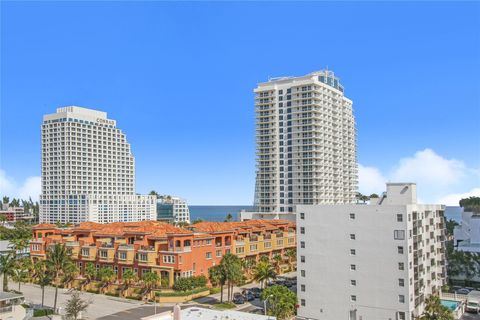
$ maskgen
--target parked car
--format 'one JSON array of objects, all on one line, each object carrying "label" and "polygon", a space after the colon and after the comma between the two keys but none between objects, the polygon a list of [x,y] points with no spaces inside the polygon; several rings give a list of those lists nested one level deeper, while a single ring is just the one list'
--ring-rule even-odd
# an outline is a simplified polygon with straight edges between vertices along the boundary
[{"label": "parked car", "polygon": [[256,287],[252,288],[249,290],[251,291],[255,298],[260,298],[260,296],[262,292],[262,290],[260,288]]},{"label": "parked car", "polygon": [[474,291],[470,291],[467,295],[467,302],[466,306],[465,311],[470,312],[478,313],[480,310],[480,291],[478,291],[472,290]]},{"label": "parked car", "polygon": [[466,288],[462,288],[457,290],[456,289],[455,293],[459,294],[463,294],[466,295],[472,290],[470,290]]},{"label": "parked car", "polygon": [[245,297],[247,301],[251,301],[255,300],[255,297],[253,293],[249,291],[247,291],[244,296],[245,296]]},{"label": "parked car", "polygon": [[233,297],[233,302],[236,304],[244,304],[246,299],[245,298],[241,293],[235,293]]}]

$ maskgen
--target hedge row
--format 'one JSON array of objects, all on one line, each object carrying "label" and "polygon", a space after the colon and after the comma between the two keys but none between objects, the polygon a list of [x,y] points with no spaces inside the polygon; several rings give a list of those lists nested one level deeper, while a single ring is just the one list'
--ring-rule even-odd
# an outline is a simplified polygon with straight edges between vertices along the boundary
[{"label": "hedge row", "polygon": [[207,287],[199,287],[201,288],[196,288],[192,290],[184,291],[164,292],[156,292],[155,295],[161,297],[179,297],[186,296],[202,292],[207,291],[210,289]]}]

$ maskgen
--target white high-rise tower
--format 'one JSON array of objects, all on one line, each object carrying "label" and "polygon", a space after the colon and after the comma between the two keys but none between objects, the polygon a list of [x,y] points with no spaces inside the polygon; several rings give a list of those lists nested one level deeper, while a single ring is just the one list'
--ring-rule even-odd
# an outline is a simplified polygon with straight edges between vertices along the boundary
[{"label": "white high-rise tower", "polygon": [[294,212],[295,205],[306,204],[341,204],[354,202],[357,188],[356,132],[351,100],[344,96],[344,88],[331,71],[318,71],[305,76],[276,78],[260,84],[255,88],[257,160],[255,195],[255,211],[267,213],[283,213]]},{"label": "white high-rise tower", "polygon": [[156,200],[154,196],[140,195],[135,195],[135,167],[134,158],[125,135],[116,125],[116,121],[107,118],[107,113],[74,106],[67,107],[59,108],[55,114],[44,115],[42,129],[42,194],[40,198],[40,222],[53,223],[57,222],[68,223],[77,223],[85,221],[91,221],[103,223],[123,221],[156,220]]}]

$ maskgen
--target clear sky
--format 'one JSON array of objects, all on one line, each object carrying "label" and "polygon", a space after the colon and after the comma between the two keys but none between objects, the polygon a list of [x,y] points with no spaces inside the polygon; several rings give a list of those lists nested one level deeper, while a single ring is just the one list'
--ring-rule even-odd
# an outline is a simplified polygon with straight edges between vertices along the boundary
[{"label": "clear sky", "polygon": [[480,194],[480,4],[476,2],[372,2],[360,3],[338,2],[134,2],[11,2],[1,1],[1,99],[0,194],[38,198],[40,170],[40,127],[43,114],[53,113],[58,106],[77,105],[105,111],[126,134],[136,158],[137,192],[145,193],[153,189],[161,193],[183,196],[192,204],[249,204],[253,203],[255,168],[254,103],[252,91],[258,82],[266,81],[269,76],[301,75],[327,67],[335,72],[344,84],[347,97],[353,100],[358,127],[358,149],[360,192],[382,192],[385,180],[418,182],[420,200],[454,202],[461,195]]}]

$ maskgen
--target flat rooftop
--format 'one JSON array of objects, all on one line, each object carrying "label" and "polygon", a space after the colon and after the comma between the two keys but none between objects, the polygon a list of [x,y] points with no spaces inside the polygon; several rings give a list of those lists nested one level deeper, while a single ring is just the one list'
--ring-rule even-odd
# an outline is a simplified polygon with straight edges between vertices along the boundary
[{"label": "flat rooftop", "polygon": [[[181,310],[181,320],[276,320],[276,317],[260,315],[244,312],[238,311],[226,310],[222,311],[196,307],[191,307]],[[173,307],[171,313],[170,311],[147,317],[141,319],[143,320],[173,320]]]}]

